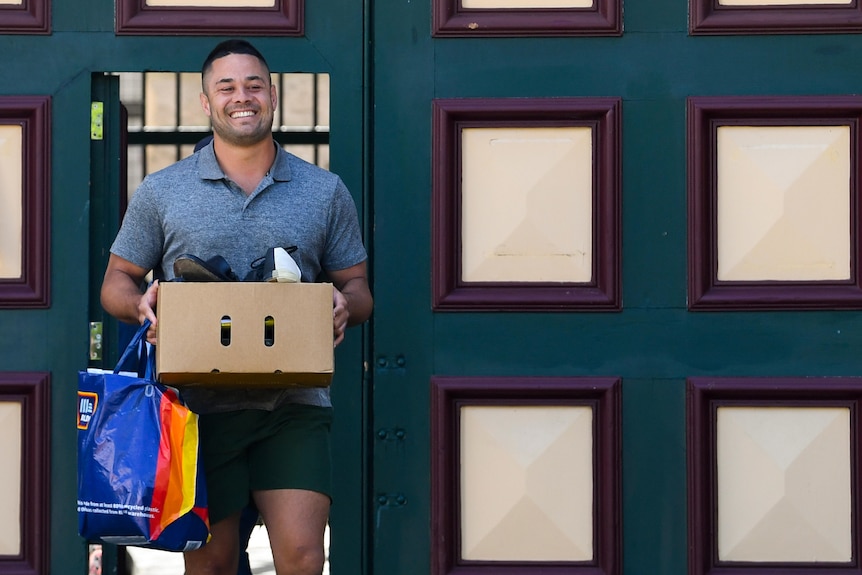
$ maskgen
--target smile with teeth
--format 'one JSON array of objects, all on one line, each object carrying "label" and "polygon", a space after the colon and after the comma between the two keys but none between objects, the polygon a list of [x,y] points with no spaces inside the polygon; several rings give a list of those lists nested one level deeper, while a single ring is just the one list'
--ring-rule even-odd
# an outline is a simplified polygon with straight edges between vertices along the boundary
[{"label": "smile with teeth", "polygon": [[246,110],[247,111],[240,111],[231,113],[230,116],[233,120],[234,119],[246,117],[252,116],[256,113],[255,112]]}]

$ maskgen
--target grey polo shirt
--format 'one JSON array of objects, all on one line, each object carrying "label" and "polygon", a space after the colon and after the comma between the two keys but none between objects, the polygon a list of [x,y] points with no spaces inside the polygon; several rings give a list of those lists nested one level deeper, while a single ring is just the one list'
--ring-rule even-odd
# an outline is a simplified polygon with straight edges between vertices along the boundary
[{"label": "grey polo shirt", "polygon": [[[111,252],[145,269],[152,269],[156,278],[167,281],[173,278],[173,263],[178,255],[191,254],[205,260],[215,255],[223,256],[240,278],[244,278],[252,263],[273,247],[298,246],[293,256],[301,268],[303,282],[317,281],[322,272],[345,269],[366,260],[367,254],[362,242],[356,207],[346,187],[338,176],[293,156],[279,147],[272,168],[252,194],[247,196],[239,187],[227,178],[219,166],[211,143],[198,152],[162,170],[147,176],[132,197],[119,232],[111,248]],[[285,402],[330,406],[329,390],[325,388],[215,390],[192,387],[184,389],[183,396],[192,409],[201,413],[247,408],[272,409]]]}]

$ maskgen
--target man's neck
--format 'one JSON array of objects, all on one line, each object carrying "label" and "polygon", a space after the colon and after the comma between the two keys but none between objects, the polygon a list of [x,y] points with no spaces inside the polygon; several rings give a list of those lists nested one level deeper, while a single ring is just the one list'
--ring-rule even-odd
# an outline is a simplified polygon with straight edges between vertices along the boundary
[{"label": "man's neck", "polygon": [[214,143],[215,155],[220,167],[227,177],[236,183],[249,195],[254,192],[260,182],[275,162],[276,150],[272,139],[265,140],[251,146],[234,146],[216,139]]}]

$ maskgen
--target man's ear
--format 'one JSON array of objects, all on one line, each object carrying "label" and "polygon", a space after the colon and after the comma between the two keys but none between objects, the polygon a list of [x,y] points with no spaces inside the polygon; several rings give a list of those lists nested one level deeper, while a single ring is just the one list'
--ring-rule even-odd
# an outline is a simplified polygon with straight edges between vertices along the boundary
[{"label": "man's ear", "polygon": [[276,88],[274,84],[271,84],[270,88],[271,94],[271,101],[273,109],[276,110],[278,106],[278,99],[277,92]]},{"label": "man's ear", "polygon": [[208,98],[205,93],[201,92],[199,96],[201,105],[203,110],[208,117],[211,117],[211,113]]}]

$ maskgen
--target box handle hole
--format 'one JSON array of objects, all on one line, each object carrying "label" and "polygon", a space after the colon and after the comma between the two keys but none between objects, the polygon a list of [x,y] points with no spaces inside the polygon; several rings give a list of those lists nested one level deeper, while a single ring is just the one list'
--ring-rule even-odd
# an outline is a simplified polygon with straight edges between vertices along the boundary
[{"label": "box handle hole", "polygon": [[272,347],[274,344],[274,340],[275,324],[273,316],[266,316],[264,323],[264,344],[268,347]]},{"label": "box handle hole", "polygon": [[229,346],[231,342],[231,317],[226,315],[221,318],[220,325],[220,341],[223,346]]}]

